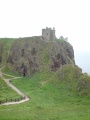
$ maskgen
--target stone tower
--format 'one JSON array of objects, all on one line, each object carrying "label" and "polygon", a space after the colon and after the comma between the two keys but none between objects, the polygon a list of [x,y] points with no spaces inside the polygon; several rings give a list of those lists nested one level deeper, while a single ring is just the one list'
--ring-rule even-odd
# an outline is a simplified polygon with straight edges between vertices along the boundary
[{"label": "stone tower", "polygon": [[51,41],[55,40],[56,36],[55,38],[55,28],[53,26],[53,29],[46,27],[46,29],[42,29],[42,37],[46,40],[50,40],[48,41],[53,40]]}]

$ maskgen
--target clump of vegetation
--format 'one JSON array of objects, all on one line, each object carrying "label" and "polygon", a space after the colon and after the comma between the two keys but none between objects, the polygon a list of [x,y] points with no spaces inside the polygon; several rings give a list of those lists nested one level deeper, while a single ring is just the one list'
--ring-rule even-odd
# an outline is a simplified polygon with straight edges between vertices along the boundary
[{"label": "clump of vegetation", "polygon": [[72,90],[77,92],[77,94],[81,96],[81,95],[85,95],[90,96],[90,76],[86,75],[82,73],[81,69],[76,66],[68,65],[64,65],[66,66],[62,66],[64,67],[59,71],[58,76],[59,76],[59,80],[65,83],[66,85],[67,83],[67,87],[68,85],[71,90],[72,88]]},{"label": "clump of vegetation", "polygon": [[90,76],[86,75],[82,75],[84,76],[80,77],[77,85],[77,90],[79,93],[79,95],[89,95],[90,97]]}]

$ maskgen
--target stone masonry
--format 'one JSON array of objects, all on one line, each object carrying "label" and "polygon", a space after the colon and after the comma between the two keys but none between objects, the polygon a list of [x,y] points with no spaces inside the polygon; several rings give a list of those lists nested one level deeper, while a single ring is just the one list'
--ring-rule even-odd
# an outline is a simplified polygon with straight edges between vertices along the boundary
[{"label": "stone masonry", "polygon": [[55,38],[55,28],[53,26],[53,29],[47,27],[44,29],[42,29],[42,37],[46,40],[50,40],[48,41],[52,40],[51,41],[55,40],[56,36]]}]

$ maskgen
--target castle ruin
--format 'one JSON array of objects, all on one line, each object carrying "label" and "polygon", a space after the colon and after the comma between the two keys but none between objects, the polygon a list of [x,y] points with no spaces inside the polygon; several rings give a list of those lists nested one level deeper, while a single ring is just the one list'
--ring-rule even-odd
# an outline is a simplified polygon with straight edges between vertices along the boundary
[{"label": "castle ruin", "polygon": [[53,40],[51,41],[55,40],[56,36],[55,38],[55,28],[53,26],[53,29],[47,27],[44,29],[42,29],[42,37],[46,40],[50,40],[48,41]]}]

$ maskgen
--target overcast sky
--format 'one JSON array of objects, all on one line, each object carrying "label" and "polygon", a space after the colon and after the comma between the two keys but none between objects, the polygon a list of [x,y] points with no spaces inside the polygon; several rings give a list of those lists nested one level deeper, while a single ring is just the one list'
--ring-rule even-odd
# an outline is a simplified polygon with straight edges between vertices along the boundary
[{"label": "overcast sky", "polygon": [[[90,0],[0,0],[0,37],[21,37],[34,36],[41,35],[41,29],[46,27],[55,27],[56,31],[56,36],[59,37],[62,35],[65,37],[68,37],[68,41],[73,45],[75,52],[75,58],[78,65],[81,58],[79,54],[86,52],[88,53],[88,56],[90,56],[90,12]],[[86,60],[84,56],[82,56],[84,60]],[[88,69],[90,66],[90,64],[88,64]]]}]

